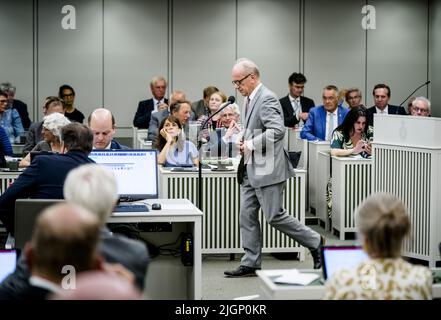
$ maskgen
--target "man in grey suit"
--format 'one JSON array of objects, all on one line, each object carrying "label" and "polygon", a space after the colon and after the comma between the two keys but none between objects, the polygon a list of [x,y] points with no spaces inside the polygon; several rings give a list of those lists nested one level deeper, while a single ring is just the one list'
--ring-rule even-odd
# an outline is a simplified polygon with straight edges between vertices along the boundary
[{"label": "man in grey suit", "polygon": [[259,69],[255,63],[245,58],[238,60],[232,70],[232,77],[234,86],[245,98],[245,107],[242,121],[244,130],[243,137],[237,144],[242,155],[242,159],[238,169],[238,181],[240,185],[240,226],[242,241],[245,253],[238,268],[230,271],[225,271],[225,276],[234,277],[254,276],[256,270],[261,269],[261,232],[258,214],[261,208],[267,221],[274,227],[310,250],[314,261],[314,268],[321,268],[320,253],[320,247],[324,239],[316,232],[300,223],[297,219],[288,214],[282,206],[283,200],[283,193],[287,179],[295,175],[283,142],[285,130],[282,109],[279,101],[275,94],[261,84]]}]

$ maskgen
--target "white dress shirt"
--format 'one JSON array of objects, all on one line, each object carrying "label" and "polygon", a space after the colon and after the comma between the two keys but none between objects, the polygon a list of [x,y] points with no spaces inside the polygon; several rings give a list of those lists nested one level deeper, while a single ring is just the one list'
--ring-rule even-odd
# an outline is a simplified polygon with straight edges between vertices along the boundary
[{"label": "white dress shirt", "polygon": [[331,112],[327,112],[326,121],[326,135],[325,140],[330,141],[332,138],[332,133],[329,132],[332,132],[333,132],[338,125],[338,108],[336,108],[333,113],[332,111],[333,116],[333,120],[332,131],[330,131],[330,127],[329,129],[330,123],[330,116]]},{"label": "white dress shirt", "polygon": [[388,114],[388,105],[386,105],[386,106],[383,110],[379,109],[376,105],[376,113],[379,114]]}]

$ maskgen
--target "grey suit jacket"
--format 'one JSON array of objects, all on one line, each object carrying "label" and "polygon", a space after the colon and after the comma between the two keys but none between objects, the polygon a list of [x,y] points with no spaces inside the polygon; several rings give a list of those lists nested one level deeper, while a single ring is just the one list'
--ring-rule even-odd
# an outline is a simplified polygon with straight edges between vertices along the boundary
[{"label": "grey suit jacket", "polygon": [[160,111],[154,112],[151,115],[151,116],[148,129],[148,135],[147,140],[152,141],[154,146],[156,140],[158,136],[158,129],[163,119],[169,116],[170,113],[168,109],[165,109]]},{"label": "grey suit jacket", "polygon": [[284,137],[285,131],[283,113],[280,103],[276,95],[271,91],[262,85],[257,92],[250,104],[248,112],[242,120],[244,124],[244,141],[252,140],[254,148],[250,156],[243,158],[246,165],[247,175],[251,186],[255,188],[267,186],[279,183],[285,181],[294,175],[294,169],[289,160],[289,156],[287,152],[284,148]]}]

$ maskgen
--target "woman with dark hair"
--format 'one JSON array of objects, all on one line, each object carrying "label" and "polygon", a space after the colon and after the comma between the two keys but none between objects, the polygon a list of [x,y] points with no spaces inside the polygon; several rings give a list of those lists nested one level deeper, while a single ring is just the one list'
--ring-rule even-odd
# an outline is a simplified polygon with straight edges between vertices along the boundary
[{"label": "woman with dark hair", "polygon": [[159,129],[159,133],[156,145],[156,147],[159,151],[158,160],[158,164],[162,164],[166,167],[177,166],[196,166],[199,164],[198,157],[198,152],[194,144],[190,141],[182,139],[182,126],[179,120],[173,116],[169,116],[161,122]]},{"label": "woman with dark hair", "polygon": [[373,127],[367,125],[367,110],[363,107],[355,107],[350,109],[350,110],[345,117],[343,122],[334,130],[333,136],[331,142],[331,156],[348,156],[356,154],[360,154],[364,157],[371,156],[371,147],[370,143],[373,137]]}]

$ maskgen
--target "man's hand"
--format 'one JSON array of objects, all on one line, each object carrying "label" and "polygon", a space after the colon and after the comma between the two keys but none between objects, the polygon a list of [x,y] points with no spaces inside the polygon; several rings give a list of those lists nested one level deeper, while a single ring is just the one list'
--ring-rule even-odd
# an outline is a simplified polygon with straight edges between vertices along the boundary
[{"label": "man's hand", "polygon": [[308,112],[302,112],[299,114],[299,118],[301,118],[298,120],[304,120],[302,121],[306,122],[308,118]]}]

